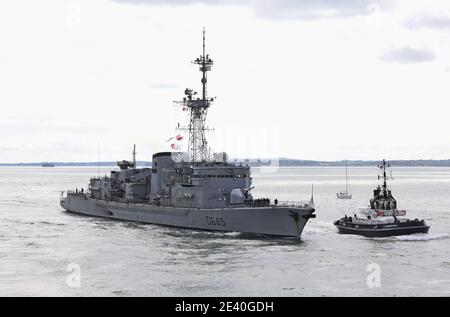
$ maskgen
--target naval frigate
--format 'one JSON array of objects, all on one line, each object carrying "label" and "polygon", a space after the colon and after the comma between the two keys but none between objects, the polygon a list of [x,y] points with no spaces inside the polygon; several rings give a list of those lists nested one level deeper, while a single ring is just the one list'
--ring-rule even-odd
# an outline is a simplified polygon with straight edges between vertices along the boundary
[{"label": "naval frigate", "polygon": [[205,49],[205,32],[203,29],[203,54],[192,63],[198,64],[201,74],[202,93],[199,97],[193,89],[186,89],[184,99],[178,103],[189,113],[189,126],[177,128],[185,131],[189,136],[187,152],[161,152],[153,155],[151,167],[137,168],[135,146],[132,161],[118,161],[119,170],[112,170],[109,176],[91,178],[88,190],[70,190],[61,194],[60,205],[68,212],[113,219],[211,231],[223,231],[291,237],[300,237],[308,220],[315,217],[315,210],[313,200],[284,202],[263,198],[255,199],[251,193],[252,187],[251,168],[247,165],[229,162],[228,155],[224,152],[211,155],[206,138],[206,121],[207,113],[215,98],[207,97],[207,73],[212,69],[213,61]]}]

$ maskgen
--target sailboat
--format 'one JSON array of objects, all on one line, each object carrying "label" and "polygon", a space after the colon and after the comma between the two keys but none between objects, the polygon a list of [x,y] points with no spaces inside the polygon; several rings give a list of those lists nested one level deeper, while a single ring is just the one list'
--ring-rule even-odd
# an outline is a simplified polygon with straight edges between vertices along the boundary
[{"label": "sailboat", "polygon": [[342,191],[338,193],[336,193],[337,197],[337,199],[352,199],[352,195],[348,190],[348,164],[346,159],[345,166],[345,181],[346,179],[345,186],[345,191]]}]

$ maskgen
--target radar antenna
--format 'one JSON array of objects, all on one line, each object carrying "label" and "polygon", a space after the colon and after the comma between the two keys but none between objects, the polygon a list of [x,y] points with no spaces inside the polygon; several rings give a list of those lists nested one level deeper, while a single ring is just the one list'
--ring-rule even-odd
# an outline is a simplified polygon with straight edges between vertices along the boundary
[{"label": "radar antenna", "polygon": [[210,157],[205,132],[211,130],[205,126],[205,123],[208,109],[214,100],[214,98],[208,98],[207,93],[207,72],[210,71],[213,64],[213,61],[206,52],[205,38],[206,32],[204,27],[203,30],[203,54],[192,62],[199,65],[199,69],[202,74],[202,98],[197,98],[193,97],[198,94],[193,89],[185,88],[185,96],[182,101],[175,102],[188,109],[190,118],[188,127],[179,127],[176,129],[190,132],[189,133],[188,152],[192,161],[195,162],[207,161]]}]

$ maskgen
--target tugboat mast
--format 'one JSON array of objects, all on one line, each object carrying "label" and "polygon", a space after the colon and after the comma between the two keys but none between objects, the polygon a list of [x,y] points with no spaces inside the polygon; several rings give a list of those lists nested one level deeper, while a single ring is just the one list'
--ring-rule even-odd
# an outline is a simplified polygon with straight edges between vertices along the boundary
[{"label": "tugboat mast", "polygon": [[192,98],[198,93],[191,89],[187,88],[184,93],[186,95],[180,103],[190,111],[190,121],[188,127],[179,128],[179,130],[189,131],[189,139],[188,152],[192,162],[198,162],[207,161],[209,158],[209,152],[205,132],[209,130],[205,125],[208,109],[214,100],[214,98],[207,98],[207,72],[210,71],[213,64],[213,61],[206,52],[205,38],[206,32],[203,28],[203,48],[202,55],[196,59],[193,63],[199,65],[199,69],[202,73],[202,77],[201,81],[202,85],[202,98]]},{"label": "tugboat mast", "polygon": [[[383,189],[383,193],[384,197],[387,197],[387,179],[389,179],[389,178],[386,173],[386,163],[385,159],[383,159],[382,164],[383,165],[379,165],[379,167],[383,172],[382,176],[383,182],[383,186],[382,184]],[[389,168],[389,165],[388,166]],[[380,176],[379,177],[380,179]]]}]

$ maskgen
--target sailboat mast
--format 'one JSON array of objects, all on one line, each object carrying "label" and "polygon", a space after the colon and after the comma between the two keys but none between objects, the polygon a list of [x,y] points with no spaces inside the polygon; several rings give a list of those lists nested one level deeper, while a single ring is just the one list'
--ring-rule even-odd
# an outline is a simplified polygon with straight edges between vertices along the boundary
[{"label": "sailboat mast", "polygon": [[348,194],[348,164],[346,159],[346,186],[345,193]]}]

